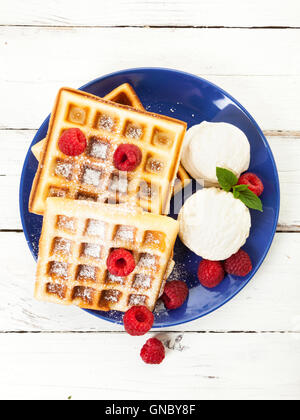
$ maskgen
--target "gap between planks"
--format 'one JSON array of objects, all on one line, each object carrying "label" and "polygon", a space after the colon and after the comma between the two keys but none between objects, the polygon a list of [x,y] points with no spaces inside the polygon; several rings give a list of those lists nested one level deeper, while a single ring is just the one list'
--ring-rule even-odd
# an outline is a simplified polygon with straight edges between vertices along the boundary
[{"label": "gap between planks", "polygon": [[[199,330],[177,331],[171,331],[162,329],[153,330],[149,331],[149,334],[156,335],[164,333],[165,334],[175,334],[178,336],[182,336],[186,334],[300,334],[300,329],[299,331],[291,330],[272,331],[260,330],[247,331],[239,330],[240,331],[234,330]],[[105,334],[126,335],[129,334],[125,331],[104,331],[100,330],[86,331],[82,330],[82,331],[75,330],[63,331],[25,331],[17,330],[15,331],[0,331],[0,335],[3,334],[41,334],[45,335],[50,334],[100,334],[98,335]]]},{"label": "gap between planks", "polygon": [[284,30],[289,29],[294,30],[300,29],[300,26],[233,26],[211,25],[206,26],[204,25],[69,25],[71,26],[65,25],[34,24],[0,24],[0,27],[21,28],[43,28],[52,29],[75,29],[79,28],[92,29],[92,28],[99,29],[115,29],[113,28],[122,29],[138,28],[143,29],[238,29],[253,30],[257,29],[268,30]]}]

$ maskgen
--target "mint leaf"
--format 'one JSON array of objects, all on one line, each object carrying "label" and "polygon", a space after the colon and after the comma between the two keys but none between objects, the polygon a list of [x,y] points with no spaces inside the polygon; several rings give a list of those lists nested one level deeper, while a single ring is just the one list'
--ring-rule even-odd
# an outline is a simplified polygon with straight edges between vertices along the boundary
[{"label": "mint leaf", "polygon": [[239,198],[240,194],[240,192],[235,190],[234,188],[233,193],[234,198],[237,198],[235,199]]},{"label": "mint leaf", "polygon": [[243,191],[248,190],[248,186],[243,184],[241,185],[237,185],[233,186],[233,195],[235,199],[236,197],[236,199],[240,197],[240,192]]},{"label": "mint leaf", "polygon": [[241,191],[239,191],[239,196],[238,198],[249,208],[261,211],[262,213],[263,209],[262,203],[260,199],[260,198],[247,188],[247,190]]},{"label": "mint leaf", "polygon": [[222,189],[228,192],[232,189],[232,187],[236,185],[238,181],[238,179],[234,173],[224,168],[217,167],[216,169],[216,173],[218,180],[219,183]]},{"label": "mint leaf", "polygon": [[232,190],[233,195],[235,199],[239,199],[249,208],[261,211],[262,213],[263,209],[262,203],[259,197],[254,194],[248,187],[248,185],[244,184],[237,185],[238,179],[234,173],[227,169],[218,167],[216,169],[216,174],[221,188],[227,192],[229,192]]},{"label": "mint leaf", "polygon": [[233,188],[233,190],[240,191],[244,191],[248,190],[248,185],[244,184],[239,184],[241,185],[235,185]]}]

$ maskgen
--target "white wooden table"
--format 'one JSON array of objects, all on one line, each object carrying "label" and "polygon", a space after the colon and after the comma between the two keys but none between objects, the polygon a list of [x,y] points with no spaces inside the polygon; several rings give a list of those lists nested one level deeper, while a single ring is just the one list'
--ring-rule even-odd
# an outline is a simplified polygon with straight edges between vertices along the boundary
[{"label": "white wooden table", "polygon": [[[190,399],[241,398],[300,399],[300,192],[300,0],[172,0],[86,0],[82,3],[71,0],[0,0],[0,191],[1,195],[0,222],[0,398],[49,398],[146,399],[153,398]],[[24,239],[18,211],[18,188],[24,156],[37,129],[50,110],[58,88],[65,85],[77,87],[94,78],[119,69],[143,66],[159,66],[180,69],[202,76],[224,88],[240,101],[252,114],[264,131],[273,150],[278,167],[281,185],[281,212],[276,237],[266,260],[254,279],[236,298],[214,313],[195,322],[160,332],[159,336],[170,346],[165,362],[159,367],[148,366],[139,361],[138,353],[146,338],[130,338],[121,328],[92,317],[78,309],[39,303],[33,300],[35,265]]]}]

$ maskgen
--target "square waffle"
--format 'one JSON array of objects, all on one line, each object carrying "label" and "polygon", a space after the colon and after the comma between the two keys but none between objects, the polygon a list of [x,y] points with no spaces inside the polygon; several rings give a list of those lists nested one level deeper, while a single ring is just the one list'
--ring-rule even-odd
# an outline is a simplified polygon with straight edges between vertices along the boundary
[{"label": "square waffle", "polygon": [[[115,310],[126,312],[133,305],[144,305],[153,310],[173,266],[172,258],[174,245],[179,229],[178,222],[168,217],[144,212],[140,209],[106,204],[99,204],[82,201],[76,203],[72,200],[60,198],[47,198],[46,207],[39,251],[35,292],[35,297],[40,300],[69,305],[73,304],[85,308],[104,311]],[[127,277],[117,277],[110,274],[107,269],[106,261],[111,251],[120,248],[126,249],[133,254],[136,264],[134,271]]]},{"label": "square waffle", "polygon": [[[182,147],[186,126],[184,122],[160,115],[139,111],[127,106],[109,102],[84,92],[71,89],[63,88],[59,93],[51,118],[47,140],[33,185],[29,202],[29,211],[38,214],[43,214],[47,197],[51,196],[110,203],[120,203],[133,202],[145,210],[158,214],[167,213],[174,184],[179,166]],[[143,159],[140,165],[135,171],[130,173],[117,171],[113,164],[113,155],[118,146],[124,143],[136,144],[142,152]],[[78,126],[86,136],[88,143],[86,150],[82,155],[75,157],[67,157],[58,149],[58,141],[64,130]]]},{"label": "square waffle", "polygon": [[[119,104],[126,105],[143,111],[144,108],[138,97],[136,93],[130,84],[126,83],[119,86],[104,97],[103,99],[118,103]],[[34,155],[38,161],[41,159],[42,155],[43,148],[46,141],[46,139],[44,139],[34,145],[31,150]]]}]

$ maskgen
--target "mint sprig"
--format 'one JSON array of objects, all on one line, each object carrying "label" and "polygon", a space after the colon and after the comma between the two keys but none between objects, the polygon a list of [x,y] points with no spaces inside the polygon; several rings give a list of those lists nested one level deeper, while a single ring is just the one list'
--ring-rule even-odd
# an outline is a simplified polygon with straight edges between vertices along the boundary
[{"label": "mint sprig", "polygon": [[262,203],[259,197],[254,194],[249,188],[248,185],[242,184],[238,185],[238,179],[234,173],[227,169],[218,167],[216,169],[216,174],[220,185],[222,189],[228,192],[232,191],[234,198],[239,199],[249,208],[263,212],[263,208]]},{"label": "mint sprig", "polygon": [[228,192],[238,183],[238,179],[234,173],[224,168],[217,167],[216,170],[217,177],[220,185],[222,189]]}]

